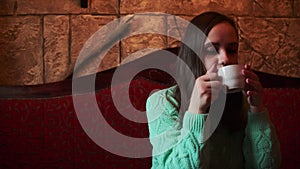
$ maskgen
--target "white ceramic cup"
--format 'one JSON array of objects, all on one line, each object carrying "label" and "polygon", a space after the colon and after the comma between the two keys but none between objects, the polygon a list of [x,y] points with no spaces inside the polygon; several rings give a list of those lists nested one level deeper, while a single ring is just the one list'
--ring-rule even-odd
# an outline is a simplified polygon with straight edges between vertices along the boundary
[{"label": "white ceramic cup", "polygon": [[233,93],[238,92],[243,90],[245,85],[245,79],[242,73],[243,66],[241,65],[236,64],[234,65],[230,65],[218,68],[218,76],[220,76],[222,80],[222,82],[225,87],[225,92],[228,93]]}]

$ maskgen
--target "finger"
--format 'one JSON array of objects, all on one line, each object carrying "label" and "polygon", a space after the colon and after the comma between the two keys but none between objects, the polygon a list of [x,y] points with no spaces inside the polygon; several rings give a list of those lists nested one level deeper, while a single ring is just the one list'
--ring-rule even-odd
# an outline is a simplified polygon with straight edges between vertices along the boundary
[{"label": "finger", "polygon": [[254,97],[259,95],[258,92],[254,91],[247,91],[246,95],[247,93],[247,96]]},{"label": "finger", "polygon": [[209,81],[211,82],[206,82],[202,89],[204,90],[202,91],[206,91],[203,93],[210,94],[217,94],[222,90],[222,86],[223,87],[221,82],[217,81]]},{"label": "finger", "polygon": [[200,78],[204,81],[220,81],[221,80],[217,73],[208,73],[203,76]]},{"label": "finger", "polygon": [[253,91],[247,91],[247,99],[250,106],[259,106],[261,105],[262,99],[261,95],[257,92]]},{"label": "finger", "polygon": [[217,89],[221,89],[222,87],[222,83],[219,81],[210,81],[208,84],[210,88]]},{"label": "finger", "polygon": [[212,73],[217,72],[217,64],[213,64],[208,70],[207,73]]},{"label": "finger", "polygon": [[214,92],[218,92],[222,89],[222,85],[221,82],[217,81],[211,81],[207,82],[202,82],[202,83],[198,85],[198,88],[197,86],[200,96],[204,94],[211,94],[212,90]]},{"label": "finger", "polygon": [[256,91],[261,92],[262,88],[261,83],[258,81],[247,78],[246,81],[247,86],[248,84],[248,90],[251,90],[252,89]]},{"label": "finger", "polygon": [[211,88],[210,92],[211,94],[211,100],[210,98],[211,102],[211,103],[215,102],[219,97],[222,90],[223,90],[223,86],[219,83],[215,83],[215,85],[212,85]]},{"label": "finger", "polygon": [[213,102],[218,99],[220,91],[221,90],[210,89],[208,89],[202,93],[200,93],[200,97],[203,102],[207,105],[208,105],[212,104],[210,103]]},{"label": "finger", "polygon": [[243,68],[242,73],[245,77],[246,78],[248,78],[259,81],[259,77],[252,71],[248,69],[244,69]]},{"label": "finger", "polygon": [[244,67],[244,69],[246,69],[250,70],[251,68],[249,64],[245,64]]}]

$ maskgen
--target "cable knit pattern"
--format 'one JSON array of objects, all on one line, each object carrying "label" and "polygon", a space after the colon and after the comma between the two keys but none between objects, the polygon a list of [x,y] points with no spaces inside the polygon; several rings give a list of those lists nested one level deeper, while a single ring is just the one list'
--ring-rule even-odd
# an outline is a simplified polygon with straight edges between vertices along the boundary
[{"label": "cable knit pattern", "polygon": [[179,105],[173,97],[175,87],[171,87],[157,92],[149,97],[146,104],[147,116],[149,122],[150,140],[153,147],[152,169],[172,169],[221,168],[239,169],[244,168],[255,168],[260,169],[275,168],[279,168],[280,160],[280,153],[279,146],[274,129],[268,117],[266,112],[254,114],[249,112],[248,119],[248,123],[245,131],[240,131],[232,132],[220,125],[209,140],[204,143],[200,142],[201,138],[200,134],[207,116],[202,114],[192,114],[186,111],[183,117],[183,124],[181,125],[179,114],[176,108]]},{"label": "cable knit pattern", "polygon": [[246,169],[257,169],[255,168],[270,169],[279,168],[281,160],[280,152],[279,143],[277,139],[274,127],[269,120],[268,113],[249,113],[248,120],[253,123],[248,123],[246,130],[246,135],[245,135],[243,148],[244,150],[244,155],[246,159]]}]

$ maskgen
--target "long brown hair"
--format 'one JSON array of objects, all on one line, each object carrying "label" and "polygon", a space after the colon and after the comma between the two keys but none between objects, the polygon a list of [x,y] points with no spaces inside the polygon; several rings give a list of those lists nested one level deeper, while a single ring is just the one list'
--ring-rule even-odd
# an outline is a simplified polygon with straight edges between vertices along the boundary
[{"label": "long brown hair", "polygon": [[[190,101],[190,97],[194,86],[195,81],[190,77],[186,76],[188,71],[185,66],[187,65],[193,74],[195,79],[205,74],[207,71],[200,58],[203,57],[203,48],[206,38],[213,27],[218,24],[223,22],[227,22],[235,28],[237,37],[238,37],[238,32],[237,27],[234,20],[222,14],[215,12],[206,12],[197,16],[192,19],[190,24],[187,28],[184,37],[183,41],[181,44],[178,56],[184,63],[180,62],[177,63],[177,83],[181,83],[180,84],[182,92],[177,85],[175,92],[175,98],[178,102],[182,107],[178,107],[178,111],[182,110],[183,111],[187,110]],[[234,101],[234,106],[230,106],[226,104],[224,112],[229,111],[241,111],[242,106],[243,102],[243,97],[242,93],[238,93],[231,95],[227,95],[227,102],[233,103]],[[195,26],[202,31],[205,36],[197,35],[191,33]],[[182,43],[184,42],[189,42],[188,44]],[[198,57],[196,53],[201,54]],[[198,51],[193,51],[192,49],[196,50]]]}]

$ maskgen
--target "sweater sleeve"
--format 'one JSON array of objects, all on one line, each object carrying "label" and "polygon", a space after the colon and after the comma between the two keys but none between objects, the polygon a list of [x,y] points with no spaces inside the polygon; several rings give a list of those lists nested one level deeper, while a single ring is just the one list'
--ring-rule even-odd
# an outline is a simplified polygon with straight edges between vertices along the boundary
[{"label": "sweater sleeve", "polygon": [[246,169],[275,169],[280,167],[281,158],[280,151],[279,143],[276,136],[275,129],[270,120],[267,111],[258,113],[254,113],[248,112],[248,123],[246,128],[243,149],[244,149],[244,153]]},{"label": "sweater sleeve", "polygon": [[181,128],[178,112],[176,108],[166,97],[165,92],[157,92],[148,98],[146,105],[147,114],[150,136],[150,141],[153,147],[152,168],[155,169],[159,168],[168,169],[180,168],[183,169],[190,169],[199,168],[200,164],[200,151],[203,147],[203,143],[200,142],[200,133],[203,127],[204,122],[206,118],[206,115],[192,114],[188,112],[184,114],[182,127]]}]

